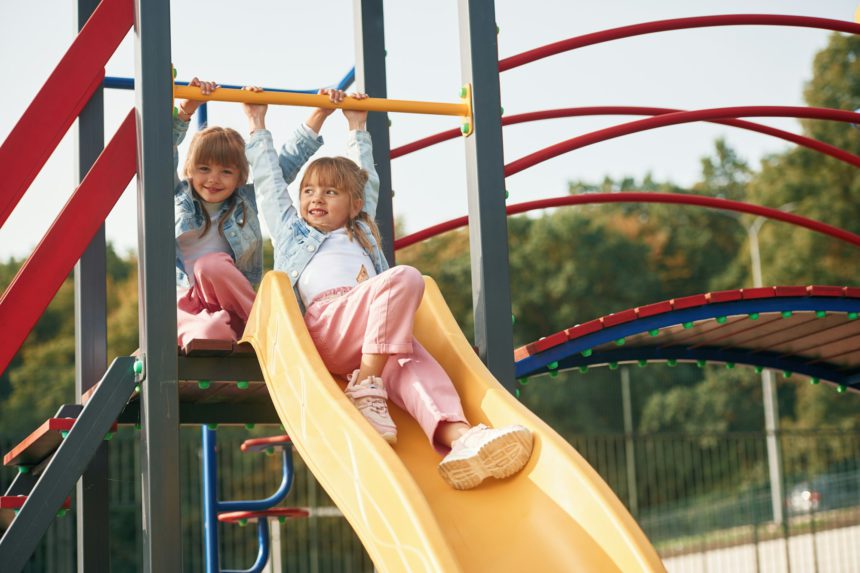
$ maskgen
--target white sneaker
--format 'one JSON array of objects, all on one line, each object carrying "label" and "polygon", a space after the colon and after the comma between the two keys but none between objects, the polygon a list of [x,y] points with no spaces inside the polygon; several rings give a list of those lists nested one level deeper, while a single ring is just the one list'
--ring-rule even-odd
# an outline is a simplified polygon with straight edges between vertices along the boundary
[{"label": "white sneaker", "polygon": [[355,370],[348,378],[349,382],[344,393],[361,413],[388,443],[396,444],[396,427],[389,413],[387,406],[387,394],[384,388],[382,378],[371,376],[356,384],[356,379],[359,371]]},{"label": "white sneaker", "polygon": [[455,489],[462,490],[474,488],[486,478],[491,476],[499,479],[508,477],[520,471],[526,464],[530,458],[533,446],[533,436],[527,428],[519,425],[511,425],[496,429],[480,424],[473,427],[452,443],[451,452],[440,462],[438,469],[443,478]]}]

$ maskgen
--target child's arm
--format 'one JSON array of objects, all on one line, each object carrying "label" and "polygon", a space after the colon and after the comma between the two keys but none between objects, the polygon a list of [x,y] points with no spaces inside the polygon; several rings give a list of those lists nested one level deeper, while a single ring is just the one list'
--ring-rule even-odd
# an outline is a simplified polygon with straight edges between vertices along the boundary
[{"label": "child's arm", "polygon": [[[178,185],[181,179],[178,171],[179,167],[178,162],[178,147],[186,135],[190,120],[197,109],[203,102],[198,100],[182,99],[177,102],[177,115],[174,119],[173,126],[173,145],[174,175],[174,190]],[[195,76],[187,85],[199,87],[204,95],[212,93],[217,87],[216,82],[201,81]]]},{"label": "child's arm", "polygon": [[[380,183],[378,174],[375,168],[372,150],[372,143],[370,135],[366,130],[367,111],[344,110],[343,113],[348,122],[349,134],[347,145],[347,157],[356,163],[368,173],[368,179],[364,191],[364,202],[363,209],[371,219],[375,219],[376,210],[378,202]],[[366,99],[368,94],[356,93],[349,96],[357,99]]]},{"label": "child's arm", "polygon": [[[285,181],[289,184],[294,181],[299,171],[311,156],[321,146],[323,141],[319,134],[326,119],[333,113],[335,109],[315,108],[304,124],[295,130],[283,145],[278,158]],[[347,96],[342,90],[330,89],[319,90],[319,95],[327,95],[332,103],[339,103]],[[314,143],[313,149],[309,154],[310,148],[309,143]]]},{"label": "child's arm", "polygon": [[[246,146],[246,154],[253,175],[254,189],[258,199],[262,213],[275,244],[279,245],[289,238],[289,221],[298,215],[287,190],[287,183],[280,168],[271,133],[266,129],[265,118],[268,106],[264,104],[243,104],[243,109],[249,121],[250,136]],[[255,92],[261,92],[263,89],[253,86],[243,88]]]}]

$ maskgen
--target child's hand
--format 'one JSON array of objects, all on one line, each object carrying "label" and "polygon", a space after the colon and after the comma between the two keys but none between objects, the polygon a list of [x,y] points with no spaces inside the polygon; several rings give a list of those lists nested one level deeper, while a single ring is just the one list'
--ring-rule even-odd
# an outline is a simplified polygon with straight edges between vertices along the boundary
[{"label": "child's hand", "polygon": [[[315,132],[319,133],[325,121],[335,110],[326,108],[315,108],[306,121],[306,125]],[[342,90],[334,89],[320,89],[318,95],[327,95],[332,103],[341,103],[347,94]]]},{"label": "child's hand", "polygon": [[[348,122],[349,128],[351,130],[365,130],[366,128],[367,111],[363,110],[353,110],[341,109]],[[352,93],[348,97],[358,100],[366,99],[370,96],[364,93]]]},{"label": "child's hand", "polygon": [[[202,100],[186,99],[177,101],[177,105],[179,118],[184,121],[189,121],[191,117],[197,109],[203,102]],[[201,81],[195,76],[188,84],[189,87],[199,87],[201,91],[202,95],[208,95],[215,91],[219,86],[214,82],[206,81]]]},{"label": "child's hand", "polygon": [[[265,129],[265,117],[267,112],[268,106],[267,104],[257,104],[243,103],[243,110],[249,121],[250,133],[260,129]],[[246,86],[242,89],[248,91],[255,93],[261,93],[265,90],[256,86]]]}]

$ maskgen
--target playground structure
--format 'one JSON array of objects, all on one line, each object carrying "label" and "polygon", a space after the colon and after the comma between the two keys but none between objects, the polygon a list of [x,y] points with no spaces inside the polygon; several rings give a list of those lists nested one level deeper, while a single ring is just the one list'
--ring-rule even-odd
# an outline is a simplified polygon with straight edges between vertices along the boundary
[{"label": "playground structure", "polygon": [[[301,455],[345,513],[380,570],[472,570],[493,543],[511,548],[492,569],[520,570],[543,556],[547,570],[660,571],[658,556],[627,512],[595,472],[553,431],[521,407],[511,395],[518,379],[559,370],[648,360],[741,363],[798,374],[837,385],[840,391],[860,389],[860,289],[852,287],[760,287],[712,293],[649,304],[577,325],[518,349],[513,362],[505,216],[508,212],[601,198],[573,198],[505,209],[504,177],[579,147],[640,130],[689,121],[717,121],[782,137],[860,166],[860,158],[820,142],[735,119],[743,116],[782,115],[859,122],[860,116],[848,111],[758,107],[687,111],[637,108],[545,111],[515,120],[543,119],[577,113],[644,113],[656,116],[577,137],[504,165],[500,126],[515,119],[500,118],[498,72],[566,50],[639,34],[694,27],[749,24],[809,26],[860,34],[857,24],[805,17],[745,15],[692,18],[637,25],[579,37],[498,61],[493,3],[487,0],[461,0],[461,31],[466,104],[449,104],[432,112],[467,117],[469,125],[390,151],[386,115],[372,113],[368,121],[382,186],[379,214],[387,257],[408,241],[393,242],[389,159],[460,133],[474,132],[466,139],[476,354],[471,351],[431,282],[415,329],[417,335],[457,382],[468,416],[476,421],[523,421],[535,430],[538,445],[533,459],[520,476],[464,495],[443,489],[414,425],[396,412],[402,443],[392,450],[361,421],[322,366],[305,331],[291,292],[275,274],[264,280],[246,336],[257,352],[175,354],[175,319],[163,310],[174,306],[169,197],[162,192],[172,184],[168,115],[170,92],[169,16],[164,2],[138,6],[136,15],[129,0],[103,0],[0,151],[0,166],[12,179],[0,200],[0,224],[4,222],[66,130],[85,107],[99,106],[105,63],[134,22],[139,66],[135,78],[137,103],[103,152],[82,146],[82,161],[93,166],[52,228],[0,300],[0,320],[9,330],[0,350],[0,367],[5,368],[76,261],[79,324],[77,394],[85,407],[71,407],[61,418],[77,418],[69,430],[51,426],[37,435],[54,437],[54,457],[39,459],[4,502],[21,508],[0,541],[0,559],[14,570],[21,567],[78,478],[79,560],[82,570],[107,570],[105,493],[92,486],[108,479],[99,468],[103,437],[115,423],[140,423],[145,571],[179,571],[178,424],[283,423]],[[141,358],[119,357],[104,373],[104,237],[100,224],[135,173],[140,196]],[[356,75],[364,90],[377,96],[375,111],[395,111],[387,106],[381,1],[362,1],[355,33],[361,46]],[[757,206],[713,202],[706,206],[741,210],[790,221],[860,246],[860,237],[799,216]],[[503,502],[516,507],[498,527],[486,527],[489,510]],[[441,531],[456,507],[464,523],[454,538]],[[306,416],[330,411],[331,423],[308,426]],[[507,535],[524,523],[552,523],[553,536],[531,526]],[[422,233],[419,240],[465,222],[460,220]],[[80,129],[101,132],[101,122],[82,122]],[[197,380],[223,380],[203,389]],[[626,200],[656,200],[652,197],[624,196]]]}]

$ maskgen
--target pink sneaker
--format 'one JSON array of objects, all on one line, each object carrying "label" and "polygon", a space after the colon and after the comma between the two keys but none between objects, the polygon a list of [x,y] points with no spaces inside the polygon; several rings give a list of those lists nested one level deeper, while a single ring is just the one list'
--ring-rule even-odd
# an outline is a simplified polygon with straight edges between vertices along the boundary
[{"label": "pink sneaker", "polygon": [[358,370],[355,370],[348,378],[349,382],[344,393],[370,423],[389,444],[396,444],[396,427],[389,413],[387,406],[387,394],[384,388],[382,378],[371,376],[356,384]]},{"label": "pink sneaker", "polygon": [[440,474],[453,488],[460,490],[470,489],[478,486],[486,477],[506,478],[520,471],[526,464],[530,458],[533,446],[533,436],[527,428],[519,425],[511,425],[496,429],[480,424],[473,427],[452,443],[451,451],[441,462],[438,467]]}]

